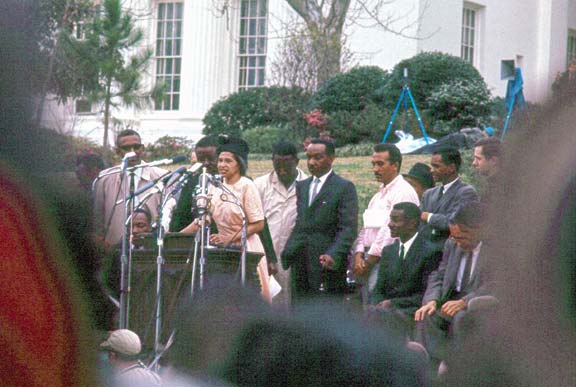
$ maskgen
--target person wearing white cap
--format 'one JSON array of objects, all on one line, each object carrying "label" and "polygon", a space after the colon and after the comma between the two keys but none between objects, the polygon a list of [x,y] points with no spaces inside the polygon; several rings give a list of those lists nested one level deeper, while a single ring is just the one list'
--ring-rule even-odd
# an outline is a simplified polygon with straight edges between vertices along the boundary
[{"label": "person wearing white cap", "polygon": [[121,329],[110,332],[106,340],[99,345],[101,349],[108,352],[108,357],[110,364],[114,371],[114,386],[157,386],[161,385],[161,380],[160,376],[145,366],[138,358],[141,351],[141,343],[137,334],[127,329]]}]

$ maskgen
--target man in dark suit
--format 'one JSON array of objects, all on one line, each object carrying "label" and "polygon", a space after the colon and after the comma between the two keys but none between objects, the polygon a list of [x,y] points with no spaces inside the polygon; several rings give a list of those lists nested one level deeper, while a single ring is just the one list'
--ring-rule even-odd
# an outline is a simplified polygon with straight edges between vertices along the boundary
[{"label": "man in dark suit", "polygon": [[390,215],[389,228],[392,237],[397,238],[394,243],[385,247],[382,252],[377,282],[371,297],[371,304],[375,305],[375,309],[392,310],[399,312],[413,320],[414,312],[419,308],[427,283],[428,275],[437,268],[443,252],[436,248],[418,231],[420,215],[420,210],[415,204],[408,202],[402,202],[394,205]]},{"label": "man in dark suit", "polygon": [[[192,221],[198,217],[198,212],[194,200],[199,180],[199,174],[190,178],[186,181],[179,194],[176,207],[173,212],[169,228],[170,231],[177,232],[189,225]],[[196,145],[190,161],[193,165],[195,162],[202,163],[206,169],[208,174],[214,175],[218,174],[217,163],[218,158],[216,152],[219,142],[219,137],[215,135],[208,135],[199,140]]]},{"label": "man in dark suit", "polygon": [[425,225],[421,231],[429,235],[431,240],[442,246],[449,234],[449,222],[451,217],[465,204],[473,201],[478,201],[479,197],[475,189],[470,185],[463,182],[459,176],[459,171],[462,161],[460,153],[456,148],[445,148],[435,152],[431,158],[431,172],[435,182],[442,184],[424,192],[420,206],[421,212],[421,219]]},{"label": "man in dark suit", "polygon": [[313,139],[307,149],[307,158],[308,168],[312,176],[307,179],[297,182],[297,216],[295,226],[282,254],[282,262],[285,269],[292,268],[292,279],[293,299],[295,304],[309,297],[342,294],[346,289],[347,256],[357,235],[357,217],[358,210],[356,190],[353,183],[342,178],[333,172],[332,165],[335,158],[335,147],[331,141],[322,139]]},{"label": "man in dark suit", "polygon": [[483,252],[481,237],[481,228],[483,221],[484,207],[478,202],[471,202],[458,210],[450,224],[450,231],[451,237],[445,244],[442,259],[438,268],[430,274],[422,302],[422,307],[415,312],[415,319],[417,326],[417,340],[425,346],[433,359],[443,359],[448,337],[460,338],[462,322],[466,316],[470,302],[479,297],[489,295],[486,276],[485,263],[482,256]]}]

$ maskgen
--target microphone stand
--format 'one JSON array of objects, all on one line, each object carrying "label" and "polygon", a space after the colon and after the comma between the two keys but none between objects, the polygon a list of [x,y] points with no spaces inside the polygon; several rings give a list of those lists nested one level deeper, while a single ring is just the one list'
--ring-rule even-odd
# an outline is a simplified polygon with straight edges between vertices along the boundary
[{"label": "microphone stand", "polygon": [[222,190],[224,194],[229,195],[234,199],[233,201],[227,200],[223,200],[234,204],[239,207],[241,213],[242,219],[241,248],[241,282],[242,286],[245,286],[246,280],[246,257],[247,227],[247,220],[245,211],[238,197],[229,189],[222,183],[213,179],[213,183]]},{"label": "microphone stand", "polygon": [[[157,234],[157,244],[158,252],[156,261],[157,267],[156,290],[155,332],[154,351],[158,360],[166,349],[162,350],[161,348],[160,339],[162,327],[162,310],[163,306],[162,297],[162,284],[163,266],[165,262],[164,255],[164,241],[166,232],[164,217],[167,216],[165,209],[167,203],[177,191],[173,190],[169,195],[165,195],[167,188],[174,184],[174,180],[165,186],[160,192],[161,196],[161,204],[159,208]],[[158,371],[159,366],[156,360],[152,366]],[[145,199],[142,203],[153,194],[149,192]]]},{"label": "microphone stand", "polygon": [[124,176],[124,197],[129,199],[125,201],[124,210],[124,224],[122,242],[121,263],[120,298],[119,329],[128,329],[129,323],[129,304],[130,292],[131,270],[132,236],[132,219],[131,215],[134,209],[134,203],[133,194],[135,189],[134,185],[134,171],[128,171],[128,158],[123,160],[122,169]]},{"label": "microphone stand", "polygon": [[[154,351],[157,356],[160,352],[160,339],[162,324],[162,273],[164,261],[164,244],[165,230],[163,225],[164,207],[171,195],[167,195],[167,197],[162,199],[162,204],[159,209],[160,212],[159,217],[160,221],[158,222],[157,233],[157,243],[158,253],[156,262],[157,266],[156,299],[155,328]],[[154,366],[157,372],[157,362]]]},{"label": "microphone stand", "polygon": [[210,199],[208,196],[208,175],[206,172],[206,167],[203,167],[200,177],[200,188],[201,192],[196,196],[196,204],[200,218],[200,227],[196,234],[195,241],[194,261],[193,262],[191,284],[191,296],[194,296],[196,269],[198,261],[198,245],[200,245],[200,271],[199,288],[202,292],[204,288],[204,278],[206,258],[206,245],[209,244],[210,235],[210,229],[207,220],[208,210]]}]

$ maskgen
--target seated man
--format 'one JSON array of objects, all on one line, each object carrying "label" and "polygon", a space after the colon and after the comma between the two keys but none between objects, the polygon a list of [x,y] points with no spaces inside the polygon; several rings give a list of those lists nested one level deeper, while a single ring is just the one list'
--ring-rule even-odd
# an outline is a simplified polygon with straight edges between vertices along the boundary
[{"label": "seated man", "polygon": [[[120,256],[121,244],[118,244],[104,256],[98,277],[102,292],[110,299],[114,300],[116,303],[120,293],[120,281],[121,271]],[[151,225],[152,219],[150,211],[145,204],[144,206],[135,210],[133,215],[132,224],[132,235],[133,233],[132,246],[132,250],[145,250],[145,242],[144,237],[150,234],[153,230]]]},{"label": "seated man", "polygon": [[133,246],[134,249],[143,249],[143,244],[142,246],[143,241],[142,236],[149,234],[153,231],[152,224],[152,216],[150,212],[146,206],[136,209],[133,214],[132,224]]},{"label": "seated man", "polygon": [[112,370],[112,379],[113,385],[120,386],[157,386],[161,385],[161,381],[160,376],[145,366],[139,359],[141,348],[141,344],[140,339],[137,334],[127,329],[119,329],[111,332],[105,341],[100,344],[101,350],[106,351]]},{"label": "seated man", "polygon": [[442,253],[439,249],[434,249],[433,244],[428,242],[422,233],[418,233],[420,211],[417,205],[409,202],[402,202],[394,205],[390,215],[389,229],[392,237],[397,238],[394,243],[385,247],[382,251],[378,276],[374,290],[371,296],[371,302],[375,309],[396,311],[412,320],[414,313],[419,306],[426,287],[428,275],[438,267]]},{"label": "seated man", "polygon": [[426,347],[432,359],[440,360],[444,358],[444,348],[448,343],[446,339],[450,336],[458,338],[461,333],[460,326],[463,318],[467,313],[469,302],[476,297],[487,295],[485,270],[482,254],[481,228],[483,220],[483,206],[478,202],[470,202],[459,209],[450,224],[450,239],[446,241],[441,262],[438,268],[429,276],[427,288],[422,301],[422,307],[416,311],[415,315],[417,340]]}]

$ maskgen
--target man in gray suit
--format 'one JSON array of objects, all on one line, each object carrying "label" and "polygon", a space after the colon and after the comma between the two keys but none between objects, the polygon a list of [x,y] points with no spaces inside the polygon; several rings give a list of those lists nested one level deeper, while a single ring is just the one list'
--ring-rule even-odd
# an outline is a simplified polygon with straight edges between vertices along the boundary
[{"label": "man in gray suit", "polygon": [[471,202],[460,208],[449,225],[451,238],[446,241],[440,265],[429,277],[427,286],[422,302],[422,306],[415,312],[416,332],[417,339],[429,352],[432,359],[445,359],[445,346],[449,337],[457,337],[462,333],[460,329],[462,320],[466,315],[470,301],[478,297],[489,295],[486,284],[486,273],[482,256],[483,244],[481,240],[481,228],[485,212],[482,205],[478,202]]},{"label": "man in gray suit", "polygon": [[422,231],[429,236],[431,240],[441,246],[448,237],[449,233],[449,223],[450,219],[458,210],[461,207],[467,203],[479,200],[479,196],[474,188],[470,185],[463,182],[459,176],[459,171],[462,161],[460,153],[456,148],[447,148],[436,151],[431,158],[431,172],[435,182],[442,184],[425,191],[420,204],[421,214],[421,219],[424,224]]}]

